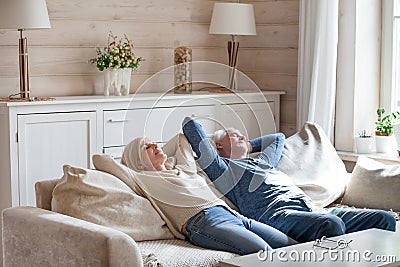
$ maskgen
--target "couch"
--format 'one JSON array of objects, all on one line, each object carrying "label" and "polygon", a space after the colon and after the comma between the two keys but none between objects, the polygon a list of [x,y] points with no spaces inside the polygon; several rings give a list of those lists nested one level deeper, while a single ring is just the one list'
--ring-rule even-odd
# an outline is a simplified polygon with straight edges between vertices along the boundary
[{"label": "couch", "polygon": [[[62,179],[42,181],[36,184],[36,207],[14,207],[3,211],[3,262],[5,266],[216,266],[220,260],[238,256],[231,253],[200,248],[192,245],[184,240],[175,239],[166,227],[163,221],[141,195],[140,188],[136,188],[134,184],[130,186],[125,167],[104,155],[98,155],[93,158],[96,171],[64,166],[64,175]],[[359,188],[360,176],[376,178],[379,174],[378,167],[368,173],[366,167],[370,166],[372,162],[362,162],[355,167],[353,183],[346,181],[347,173],[342,162],[319,126],[314,124],[307,124],[298,133],[287,139],[279,168],[293,177],[295,183],[305,191],[320,206],[331,205],[335,203],[361,207],[371,207],[370,196],[362,197],[372,181],[365,180],[367,186]],[[392,176],[388,182],[377,181],[387,185],[379,190],[386,197],[378,196],[373,198],[372,208],[378,208],[400,210],[398,194],[385,194],[385,190],[397,192],[400,181],[400,171],[396,170],[397,174]],[[123,198],[117,198],[117,202],[136,203],[132,214],[123,210],[113,213],[116,196],[123,194]],[[124,220],[114,224],[114,220],[127,217],[132,220],[140,219],[128,229]],[[75,197],[65,196],[72,192],[78,193]],[[103,208],[104,203],[111,206]],[[297,157],[301,151],[302,158]],[[58,196],[63,196],[56,202]],[[105,217],[104,210],[108,211]]]},{"label": "couch", "polygon": [[144,266],[216,266],[220,260],[235,257],[236,254],[226,252],[209,250],[193,246],[187,241],[176,239],[168,239],[137,242],[125,233],[114,229],[71,217],[63,214],[52,212],[51,208],[52,190],[60,180],[50,180],[36,183],[37,201],[37,207],[17,207],[4,210],[3,219],[4,266]]}]

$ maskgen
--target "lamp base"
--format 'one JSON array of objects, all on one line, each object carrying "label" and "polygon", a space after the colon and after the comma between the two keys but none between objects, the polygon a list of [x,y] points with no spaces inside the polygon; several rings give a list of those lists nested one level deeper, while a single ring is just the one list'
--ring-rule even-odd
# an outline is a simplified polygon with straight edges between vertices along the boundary
[{"label": "lamp base", "polygon": [[23,36],[23,31],[24,30],[20,29],[19,50],[19,61],[20,83],[20,94],[21,98],[30,98],[29,80],[28,61],[28,47],[27,38]]},{"label": "lamp base", "polygon": [[227,45],[228,59],[230,69],[229,72],[228,84],[228,88],[232,90],[236,90],[237,89],[236,82],[236,75],[237,59],[239,47],[239,43],[240,42],[236,41],[236,36],[232,34],[232,41],[228,41]]}]

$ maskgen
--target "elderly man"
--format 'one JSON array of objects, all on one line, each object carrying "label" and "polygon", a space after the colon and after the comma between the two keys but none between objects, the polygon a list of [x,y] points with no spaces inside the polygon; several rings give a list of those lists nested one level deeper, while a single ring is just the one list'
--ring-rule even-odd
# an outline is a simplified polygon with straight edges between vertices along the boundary
[{"label": "elderly man", "polygon": [[[183,120],[183,131],[197,157],[197,161],[219,191],[227,196],[239,209],[242,214],[248,217],[264,223],[278,229],[299,242],[306,242],[325,236],[329,237],[372,228],[377,228],[394,231],[396,223],[394,217],[388,212],[377,210],[331,208],[322,209],[315,206],[313,202],[301,189],[297,187],[287,175],[275,169],[281,157],[285,139],[282,133],[263,136],[249,141],[238,131],[234,129],[216,132],[214,140],[218,153],[207,138],[200,124],[188,117]],[[251,152],[261,152],[256,158],[247,157]]]}]

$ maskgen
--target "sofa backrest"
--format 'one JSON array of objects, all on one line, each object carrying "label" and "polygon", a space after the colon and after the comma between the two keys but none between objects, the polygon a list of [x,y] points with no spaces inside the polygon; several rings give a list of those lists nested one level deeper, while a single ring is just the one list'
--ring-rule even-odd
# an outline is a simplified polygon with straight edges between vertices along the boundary
[{"label": "sofa backrest", "polygon": [[48,210],[51,210],[52,193],[55,186],[56,186],[60,179],[55,179],[51,180],[48,180],[40,181],[35,184],[36,200],[36,205],[39,209],[40,208]]}]

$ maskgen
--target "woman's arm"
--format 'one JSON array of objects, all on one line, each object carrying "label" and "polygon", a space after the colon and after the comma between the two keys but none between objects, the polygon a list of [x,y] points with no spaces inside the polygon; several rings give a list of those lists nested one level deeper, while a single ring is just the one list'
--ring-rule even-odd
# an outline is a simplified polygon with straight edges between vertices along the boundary
[{"label": "woman's arm", "polygon": [[[197,167],[194,158],[192,149],[190,145],[185,136],[181,133],[179,133],[166,143],[162,148],[164,152],[169,158],[169,165],[174,166],[179,165],[180,168],[184,170],[193,172],[197,172]],[[171,159],[173,159],[172,161],[171,163]]]},{"label": "woman's arm", "polygon": [[183,121],[182,126],[183,132],[197,156],[197,161],[200,166],[212,181],[214,181],[220,177],[227,168],[225,163],[218,154],[207,138],[202,126],[190,117],[186,117]]},{"label": "woman's arm", "polygon": [[258,156],[266,161],[275,168],[277,166],[281,157],[284,145],[285,139],[285,135],[281,133],[272,134],[263,136],[249,141],[252,147],[252,153],[257,152],[263,152]]}]

